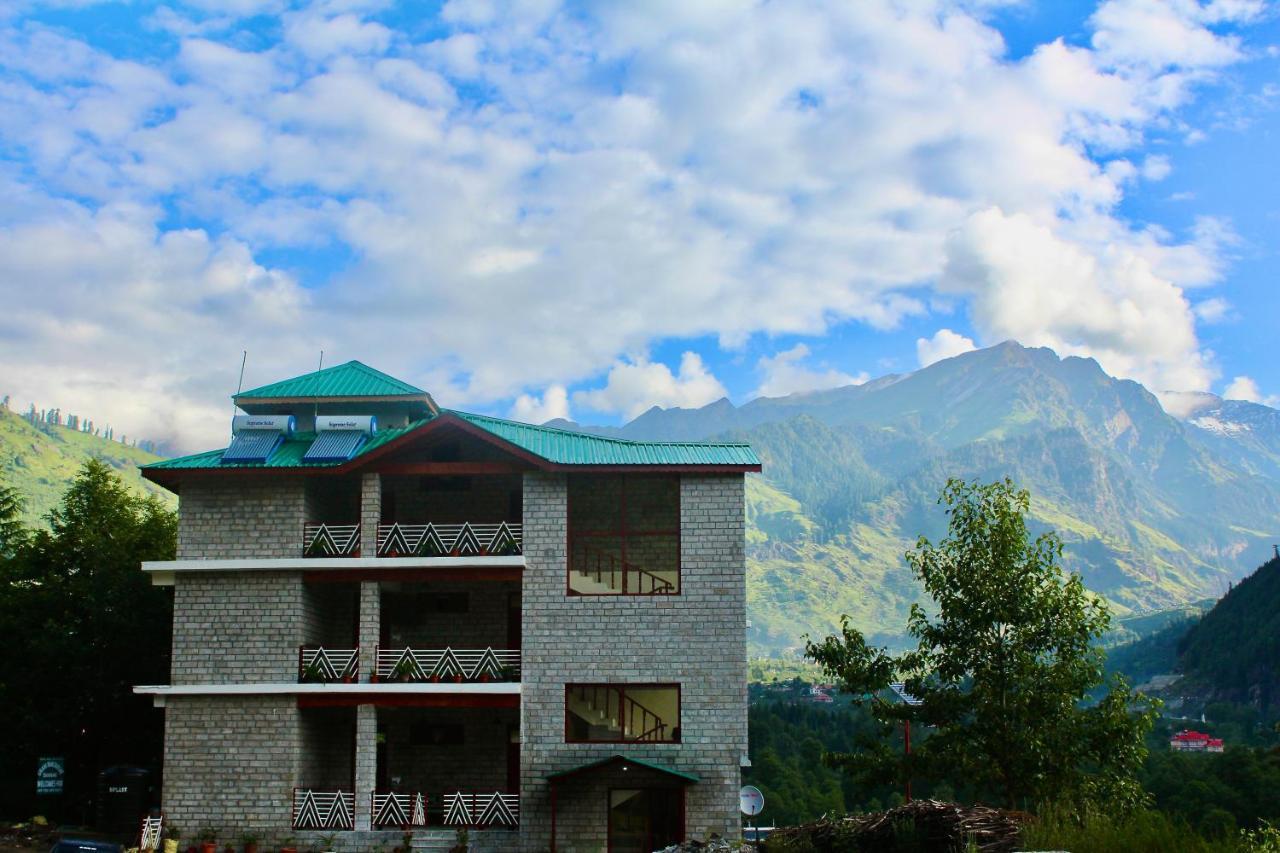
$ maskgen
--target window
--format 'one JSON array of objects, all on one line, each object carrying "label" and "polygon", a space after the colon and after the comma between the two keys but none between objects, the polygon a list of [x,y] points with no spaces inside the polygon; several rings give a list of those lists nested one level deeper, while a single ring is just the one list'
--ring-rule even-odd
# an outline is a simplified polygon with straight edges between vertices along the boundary
[{"label": "window", "polygon": [[568,592],[572,595],[671,595],[680,593],[680,480],[675,477],[624,475],[578,475],[569,477],[568,494]]},{"label": "window", "polygon": [[680,743],[680,686],[675,684],[645,685],[593,684],[568,684],[566,688],[566,743],[602,742],[609,743],[652,742],[661,743]]}]

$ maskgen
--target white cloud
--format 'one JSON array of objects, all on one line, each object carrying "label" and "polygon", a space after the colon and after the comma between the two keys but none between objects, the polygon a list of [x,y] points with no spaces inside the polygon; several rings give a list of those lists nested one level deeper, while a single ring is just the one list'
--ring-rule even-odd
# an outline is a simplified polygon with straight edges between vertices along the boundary
[{"label": "white cloud", "polygon": [[1172,171],[1171,163],[1168,157],[1164,155],[1149,155],[1144,159],[1141,170],[1142,177],[1150,181],[1160,181],[1167,177]]},{"label": "white cloud", "polygon": [[529,394],[521,394],[516,399],[510,414],[513,419],[529,423],[540,424],[553,419],[570,419],[569,397],[566,388],[562,385],[550,385],[540,398]]},{"label": "white cloud", "polygon": [[[1164,167],[1142,147],[1151,128],[1183,128],[1178,111],[1204,82],[1243,54],[1239,40],[1214,28],[1258,16],[1257,3],[1109,0],[1094,15],[1092,48],[1052,41],[1015,61],[974,2],[613,3],[565,12],[549,0],[508,8],[489,2],[450,2],[438,20],[392,32],[367,3],[335,2],[307,8],[244,0],[146,18],[180,46],[137,61],[36,21],[0,25],[0,122],[10,166],[0,167],[0,242],[47,247],[54,262],[29,274],[39,293],[11,277],[0,286],[23,345],[0,340],[0,375],[41,375],[54,384],[39,399],[141,431],[154,411],[213,412],[226,401],[207,365],[229,363],[246,343],[266,380],[306,369],[321,342],[427,385],[448,403],[508,408],[527,388],[572,387],[609,370],[609,384],[587,396],[605,411],[634,412],[637,405],[697,405],[724,393],[715,377],[622,358],[664,339],[712,337],[733,348],[759,335],[822,335],[843,323],[890,330],[943,297],[971,310],[978,339],[1015,338],[1097,356],[1111,371],[1203,389],[1213,379],[1184,291],[1221,278],[1223,237],[1203,228],[1182,236],[1136,227],[1117,211],[1136,173],[1155,179]],[[848,378],[793,358],[772,368],[790,388]],[[100,358],[60,343],[85,333],[121,340],[121,357]],[[201,417],[161,430],[195,444],[214,434]],[[279,13],[279,25],[242,29],[238,15]],[[174,315],[158,335],[151,327],[160,309]],[[1084,310],[1054,286],[1079,290]]]},{"label": "white cloud", "polygon": [[953,357],[977,349],[973,340],[949,329],[944,328],[937,331],[932,338],[918,338],[916,342],[917,357],[920,367],[926,367],[938,361]]},{"label": "white cloud", "polygon": [[1273,395],[1264,395],[1259,388],[1255,380],[1245,375],[1240,375],[1233,378],[1224,390],[1222,396],[1226,399],[1252,402],[1274,407],[1280,404],[1280,397]]},{"label": "white cloud", "polygon": [[809,347],[801,342],[790,349],[759,359],[755,368],[761,375],[761,383],[752,396],[775,397],[859,384],[867,381],[869,376],[865,371],[855,376],[833,368],[813,369],[802,364],[810,355]]},{"label": "white cloud", "polygon": [[690,351],[683,354],[678,372],[674,374],[665,364],[650,362],[645,359],[618,362],[608,371],[605,387],[573,394],[575,404],[598,412],[620,413],[630,420],[653,406],[664,407],[697,408],[726,396],[727,392],[718,379],[710,373],[697,353]]},{"label": "white cloud", "polygon": [[1219,297],[1213,297],[1196,303],[1193,308],[1195,315],[1202,323],[1215,324],[1228,320],[1231,312],[1231,305],[1226,299]]}]

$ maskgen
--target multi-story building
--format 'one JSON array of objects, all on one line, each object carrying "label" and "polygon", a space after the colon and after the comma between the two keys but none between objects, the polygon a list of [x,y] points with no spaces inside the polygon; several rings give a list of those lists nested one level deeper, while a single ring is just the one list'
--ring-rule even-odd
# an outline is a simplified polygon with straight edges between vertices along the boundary
[{"label": "multi-story building", "polygon": [[342,850],[389,848],[409,828],[418,847],[453,844],[456,829],[467,828],[472,850],[648,851],[687,837],[738,836],[740,769],[747,756],[744,546],[744,473],[761,469],[752,449],[742,444],[633,442],[440,409],[428,394],[355,361],[239,394],[231,447],[148,465],[143,474],[180,495],[178,559],[142,565],[155,582],[175,588],[171,685],[137,687],[165,709],[164,811],[190,837],[207,826],[229,839],[247,832],[274,843],[294,835],[304,847],[334,833]]}]

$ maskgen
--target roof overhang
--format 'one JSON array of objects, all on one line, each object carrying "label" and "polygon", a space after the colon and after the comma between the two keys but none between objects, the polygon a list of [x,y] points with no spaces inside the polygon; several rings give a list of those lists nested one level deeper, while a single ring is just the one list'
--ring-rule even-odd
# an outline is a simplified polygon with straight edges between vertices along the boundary
[{"label": "roof overhang", "polygon": [[651,761],[629,757],[622,754],[616,754],[598,760],[549,774],[545,778],[553,784],[574,777],[584,775],[610,767],[620,766],[624,771],[634,767],[658,772],[669,776],[685,784],[695,784],[701,781],[699,776],[693,773],[679,770]]}]

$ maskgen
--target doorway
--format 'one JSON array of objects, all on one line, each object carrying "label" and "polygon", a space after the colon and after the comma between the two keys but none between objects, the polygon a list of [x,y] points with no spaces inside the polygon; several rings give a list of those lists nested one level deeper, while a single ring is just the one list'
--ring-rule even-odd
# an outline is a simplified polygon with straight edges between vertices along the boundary
[{"label": "doorway", "polygon": [[684,788],[642,788],[638,789],[609,789],[608,853],[648,853],[683,840]]}]

